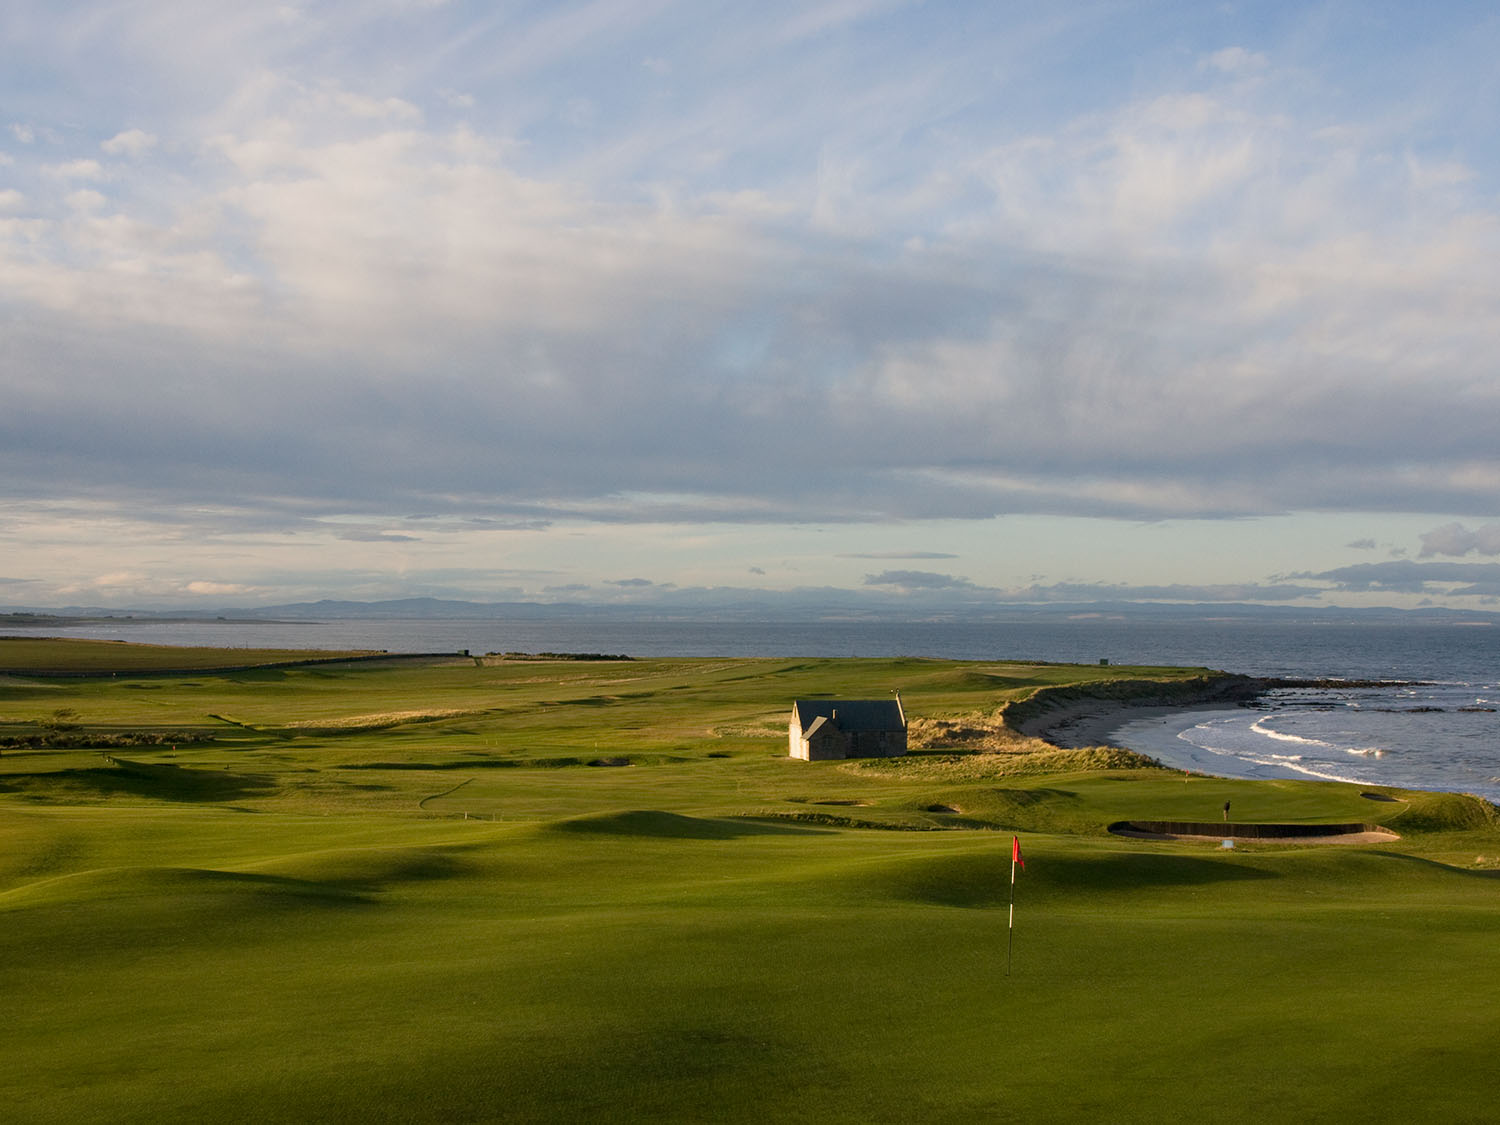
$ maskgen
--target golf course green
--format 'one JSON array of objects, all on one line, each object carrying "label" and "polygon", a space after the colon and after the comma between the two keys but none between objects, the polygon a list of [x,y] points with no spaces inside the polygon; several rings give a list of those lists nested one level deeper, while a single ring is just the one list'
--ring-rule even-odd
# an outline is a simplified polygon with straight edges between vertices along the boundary
[{"label": "golf course green", "polygon": [[[1494,1044],[1500,1040],[1500,817],[1478,797],[1294,781],[1233,781],[1167,771],[1120,750],[1056,750],[1006,728],[1002,708],[1046,688],[1108,680],[1199,681],[1208,671],[904,659],[578,660],[454,656],[291,663],[295,656],[121,645],[0,640],[0,1117],[9,1122],[551,1122],[558,1121],[887,1122],[1486,1121],[1494,1119]],[[914,750],[902,759],[808,762],[787,757],[787,717],[794,698],[886,699],[900,690]],[[1382,825],[1400,839],[1350,844],[1125,838],[1108,832],[1114,822],[1211,822],[1231,799],[1237,822]],[[1013,836],[1023,851],[1009,932]]]}]

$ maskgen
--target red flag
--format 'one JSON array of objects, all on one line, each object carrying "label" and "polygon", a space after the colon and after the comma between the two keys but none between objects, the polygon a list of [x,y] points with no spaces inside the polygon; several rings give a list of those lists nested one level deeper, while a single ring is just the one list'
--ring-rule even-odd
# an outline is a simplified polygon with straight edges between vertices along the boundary
[{"label": "red flag", "polygon": [[1024,870],[1025,866],[1025,862],[1022,856],[1018,837],[1013,836],[1013,849],[1012,860],[1013,864],[1019,864]]}]

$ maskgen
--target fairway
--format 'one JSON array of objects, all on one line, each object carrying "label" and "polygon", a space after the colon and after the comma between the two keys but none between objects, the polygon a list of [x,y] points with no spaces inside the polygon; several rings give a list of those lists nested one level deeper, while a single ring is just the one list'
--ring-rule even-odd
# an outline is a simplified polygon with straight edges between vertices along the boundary
[{"label": "fairway", "polygon": [[[999,708],[1040,688],[1091,680],[1199,679],[1206,671],[911,660],[496,660],[432,657],[137,676],[126,666],[87,677],[0,677],[0,1002],[5,1013],[0,1101],[12,1121],[1184,1121],[1485,1120],[1491,1116],[1500,854],[1495,808],[1474,798],[1305,782],[1227,781],[1155,769],[1118,752],[1053,750],[1004,731]],[[808,763],[787,757],[786,719],[793,697],[883,698],[896,689],[913,721],[913,752],[903,759]],[[1293,824],[1382,823],[1400,840],[1332,846],[1121,839],[1107,831],[1114,821],[1206,822],[1231,798],[1236,821]],[[1011,970],[1005,970],[1012,835],[1022,840]]]}]

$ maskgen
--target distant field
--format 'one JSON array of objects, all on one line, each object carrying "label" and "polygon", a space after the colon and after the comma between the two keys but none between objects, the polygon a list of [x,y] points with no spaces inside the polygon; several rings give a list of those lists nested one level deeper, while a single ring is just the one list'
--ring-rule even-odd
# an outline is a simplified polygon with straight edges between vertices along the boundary
[{"label": "distant field", "polygon": [[310,661],[371,654],[337,651],[234,648],[225,649],[163,646],[101,640],[0,636],[0,673],[86,673],[187,671]]},{"label": "distant field", "polygon": [[[138,665],[87,678],[0,677],[0,866],[0,1099],[6,1121],[901,1121],[1386,1121],[1487,1119],[1500,1010],[1486,999],[1499,988],[1500,834],[1493,805],[1470,798],[1307,782],[1192,779],[1104,753],[1056,751],[1002,731],[999,708],[1044,686],[1119,678],[1195,679],[1205,670],[917,660],[703,660],[578,661],[370,661],[132,677],[171,664]],[[940,745],[892,762],[808,763],[787,758],[786,717],[795,696],[884,697],[895,688],[929,740],[979,730],[988,754]],[[1109,836],[1113,820],[1211,820],[1231,797],[1237,820],[1303,823],[1379,821],[1402,836],[1379,846],[1173,844]],[[1012,974],[1005,975],[1011,835],[1022,839]]]}]

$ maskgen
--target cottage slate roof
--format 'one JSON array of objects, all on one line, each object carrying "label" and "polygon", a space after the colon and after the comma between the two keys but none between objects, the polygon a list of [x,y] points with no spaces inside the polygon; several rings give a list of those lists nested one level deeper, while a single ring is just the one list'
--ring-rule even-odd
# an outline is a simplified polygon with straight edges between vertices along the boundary
[{"label": "cottage slate roof", "polygon": [[[904,725],[901,705],[895,700],[821,700],[795,700],[794,710],[802,730],[806,732],[818,718],[833,720],[840,729],[850,732],[904,730]],[[836,709],[837,719],[832,718]]]}]

